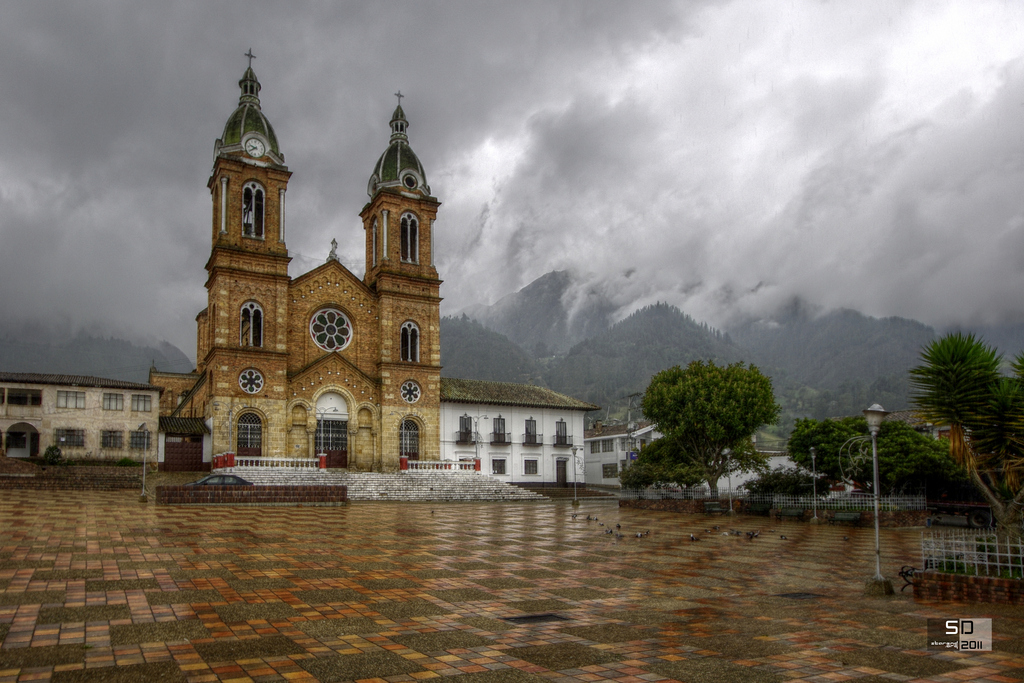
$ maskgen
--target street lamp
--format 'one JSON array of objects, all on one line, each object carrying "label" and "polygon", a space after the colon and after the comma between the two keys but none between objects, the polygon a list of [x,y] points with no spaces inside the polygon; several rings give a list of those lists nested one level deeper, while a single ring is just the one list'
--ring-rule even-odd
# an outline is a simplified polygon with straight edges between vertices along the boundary
[{"label": "street lamp", "polygon": [[143,473],[142,482],[142,489],[140,497],[142,500],[146,499],[146,475],[148,448],[149,436],[146,423],[142,423],[139,427],[137,431],[142,432],[144,441]]},{"label": "street lamp", "polygon": [[816,511],[817,506],[816,485],[816,448],[813,446],[809,449],[812,461],[812,477],[813,495],[812,502],[814,510],[812,520],[818,521],[818,517]]},{"label": "street lamp", "polygon": [[893,594],[892,583],[882,576],[880,566],[880,534],[879,530],[880,500],[879,467],[877,449],[877,438],[883,419],[888,413],[877,402],[863,412],[867,421],[872,443],[873,466],[874,512],[876,569],[875,575],[868,585],[870,593],[886,595]]},{"label": "street lamp", "polygon": [[574,474],[573,481],[574,486],[573,487],[574,495],[573,502],[573,506],[578,506],[577,493],[577,464],[576,455],[578,450],[578,446],[573,446],[571,449],[573,460],[573,470]]}]

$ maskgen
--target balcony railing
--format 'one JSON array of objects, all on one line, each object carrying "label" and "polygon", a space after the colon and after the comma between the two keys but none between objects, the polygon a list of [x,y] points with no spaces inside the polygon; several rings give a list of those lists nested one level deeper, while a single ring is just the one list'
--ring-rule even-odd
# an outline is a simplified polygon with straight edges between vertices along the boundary
[{"label": "balcony railing", "polygon": [[511,434],[507,432],[494,432],[490,434],[490,445],[507,445],[511,444]]},{"label": "balcony railing", "polygon": [[573,437],[570,435],[565,435],[557,434],[554,436],[553,445],[556,447],[573,447]]},{"label": "balcony railing", "polygon": [[522,442],[524,446],[543,446],[543,435],[534,433],[525,433],[523,436],[523,440]]},{"label": "balcony railing", "polygon": [[457,444],[471,444],[475,443],[474,435],[472,431],[464,431],[460,430],[455,432],[455,440]]}]

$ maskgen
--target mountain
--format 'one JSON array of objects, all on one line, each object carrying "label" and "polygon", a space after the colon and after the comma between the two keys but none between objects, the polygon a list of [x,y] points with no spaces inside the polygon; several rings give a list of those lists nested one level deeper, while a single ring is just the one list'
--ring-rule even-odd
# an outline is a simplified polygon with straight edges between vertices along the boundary
[{"label": "mountain", "polygon": [[616,324],[606,331],[572,347],[565,356],[552,362],[543,376],[550,388],[613,410],[625,406],[624,397],[631,393],[644,391],[652,375],[675,365],[684,366],[695,359],[713,360],[720,364],[743,360],[743,351],[732,342],[727,335],[696,321],[673,306],[659,303],[639,310]]},{"label": "mountain", "polygon": [[611,317],[616,307],[600,292],[580,286],[568,271],[552,271],[542,276],[522,289],[504,297],[491,306],[479,306],[467,309],[466,313],[490,329],[503,334],[536,357],[540,358],[564,353],[575,344],[608,329]]},{"label": "mountain", "polygon": [[136,382],[147,382],[149,369],[153,364],[160,370],[175,372],[190,372],[195,366],[182,351],[167,342],[160,342],[157,346],[137,345],[123,339],[103,338],[81,335],[63,341],[50,343],[31,341],[6,334],[0,337],[0,371],[13,372],[30,372],[87,375]]},{"label": "mountain", "polygon": [[441,318],[441,344],[442,376],[455,378],[542,384],[540,369],[536,361],[504,335],[486,328],[463,314],[462,318],[446,317]]}]

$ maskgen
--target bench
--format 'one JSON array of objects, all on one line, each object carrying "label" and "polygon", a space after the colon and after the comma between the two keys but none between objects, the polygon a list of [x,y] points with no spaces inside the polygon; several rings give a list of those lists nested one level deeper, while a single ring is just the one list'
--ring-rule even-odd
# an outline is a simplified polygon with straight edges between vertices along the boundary
[{"label": "bench", "polygon": [[784,518],[797,518],[802,519],[805,512],[803,508],[781,508],[777,513],[779,517]]},{"label": "bench", "polygon": [[715,513],[720,514],[724,514],[728,511],[720,505],[722,504],[718,501],[705,501],[703,504],[705,514],[711,514]]},{"label": "bench", "polygon": [[849,522],[859,526],[861,519],[861,512],[850,512],[836,511],[829,521],[830,524],[834,524],[838,522]]},{"label": "bench", "polygon": [[748,508],[748,514],[761,515],[769,515],[771,507],[771,503],[751,503]]}]

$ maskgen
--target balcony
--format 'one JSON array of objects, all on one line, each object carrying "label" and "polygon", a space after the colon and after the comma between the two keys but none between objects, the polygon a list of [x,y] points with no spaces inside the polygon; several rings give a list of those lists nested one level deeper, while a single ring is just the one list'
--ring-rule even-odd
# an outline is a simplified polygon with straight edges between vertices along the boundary
[{"label": "balcony", "polygon": [[525,446],[543,446],[543,435],[535,433],[524,433],[522,444]]},{"label": "balcony", "polygon": [[466,431],[460,430],[455,432],[455,440],[457,445],[475,444],[474,436],[472,431]]},{"label": "balcony", "polygon": [[553,445],[556,447],[573,447],[573,437],[570,435],[557,434],[554,436]]},{"label": "balcony", "polygon": [[511,445],[511,434],[506,432],[493,432],[490,436],[490,445]]}]

